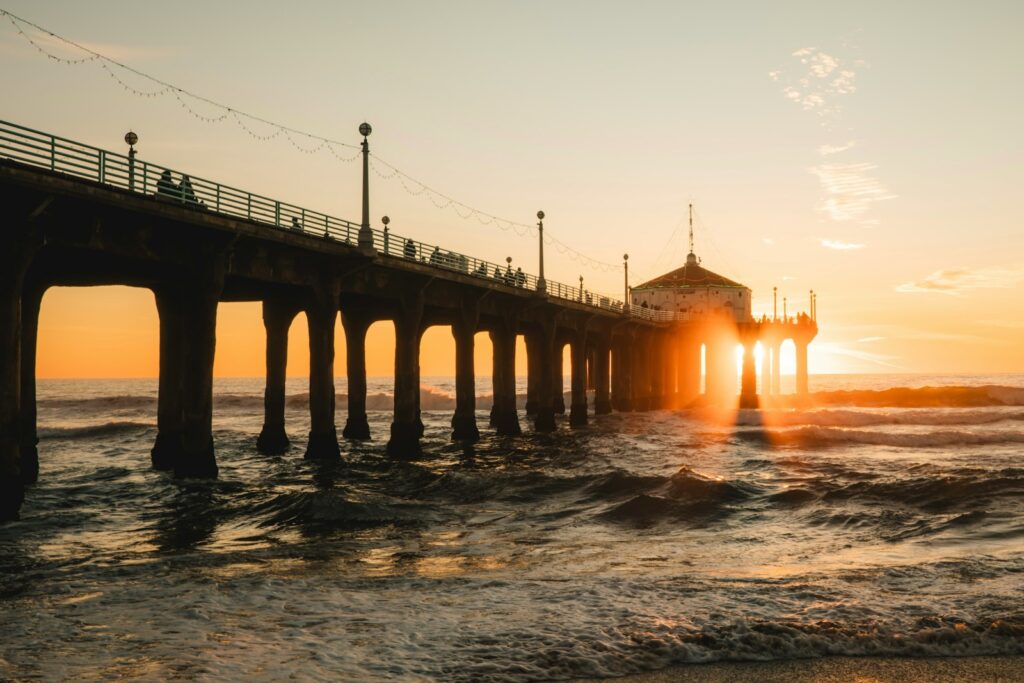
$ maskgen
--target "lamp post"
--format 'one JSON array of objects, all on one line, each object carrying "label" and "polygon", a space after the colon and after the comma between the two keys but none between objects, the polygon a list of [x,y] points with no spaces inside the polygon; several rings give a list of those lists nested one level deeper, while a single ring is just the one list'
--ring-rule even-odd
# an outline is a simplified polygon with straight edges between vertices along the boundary
[{"label": "lamp post", "polygon": [[507,267],[506,272],[504,278],[505,283],[511,285],[513,282],[513,275],[511,269],[512,256],[507,256],[506,259]]},{"label": "lamp post", "polygon": [[373,235],[370,227],[369,208],[369,192],[368,159],[369,151],[367,138],[372,131],[371,125],[365,122],[358,127],[359,132],[363,137],[362,146],[363,166],[362,203],[362,219],[358,237],[358,245],[361,250],[373,251]]},{"label": "lamp post", "polygon": [[386,214],[381,220],[384,226],[384,230],[383,243],[384,247],[383,251],[386,256],[389,252],[389,227],[390,219]]},{"label": "lamp post", "polygon": [[628,273],[628,261],[629,255],[627,253],[623,255],[624,269],[624,299],[623,312],[628,314],[629,306],[629,296]]},{"label": "lamp post", "polygon": [[130,191],[134,191],[135,187],[135,159],[136,151],[133,146],[138,142],[138,136],[131,130],[124,135],[125,142],[129,145],[128,160],[128,182]]},{"label": "lamp post", "polygon": [[788,318],[787,299],[786,297],[783,298],[784,310],[784,315],[783,320],[784,322],[788,322]]},{"label": "lamp post", "polygon": [[773,322],[777,321],[777,286],[773,288]]},{"label": "lamp post", "polygon": [[539,275],[536,287],[538,292],[546,292],[546,281],[544,275],[544,251],[543,220],[545,216],[544,211],[537,211],[539,239]]},{"label": "lamp post", "polygon": [[584,298],[583,292],[584,292],[583,288],[584,278],[581,274],[579,280],[580,285],[579,290],[579,298],[580,302],[582,302]]},{"label": "lamp post", "polygon": [[809,311],[808,313],[809,317],[813,319],[814,305],[814,294],[813,290],[809,290]]}]

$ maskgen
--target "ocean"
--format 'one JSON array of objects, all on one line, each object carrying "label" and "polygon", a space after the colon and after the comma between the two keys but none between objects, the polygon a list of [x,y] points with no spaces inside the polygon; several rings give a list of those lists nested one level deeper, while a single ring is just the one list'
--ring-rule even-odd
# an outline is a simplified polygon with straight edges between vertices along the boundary
[{"label": "ocean", "polygon": [[[306,380],[288,380],[287,417],[293,450],[282,456],[264,456],[254,450],[262,419],[263,379],[223,379],[215,384],[214,429],[220,479],[186,482],[148,468],[155,432],[156,380],[41,380],[39,386],[40,480],[28,490],[21,521],[0,526],[0,678],[59,680],[358,680],[529,681],[624,675],[693,662],[814,658],[832,655],[952,656],[1024,653],[1024,376],[812,376],[813,408],[722,413],[705,409],[619,414],[592,418],[589,427],[534,435],[525,416],[521,438],[497,438],[486,428],[490,380],[479,378],[478,419],[485,437],[471,448],[449,441],[454,379],[423,379],[424,459],[411,462],[390,461],[384,453],[390,420],[391,379],[370,379],[369,416],[374,441],[343,445],[340,463],[305,462],[302,456],[308,426]],[[338,432],[344,423],[344,379],[339,379]]]}]

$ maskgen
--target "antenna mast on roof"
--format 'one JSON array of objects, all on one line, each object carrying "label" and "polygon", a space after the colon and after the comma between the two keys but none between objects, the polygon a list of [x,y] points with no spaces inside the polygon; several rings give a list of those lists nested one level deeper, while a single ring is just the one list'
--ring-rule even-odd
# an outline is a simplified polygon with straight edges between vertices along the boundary
[{"label": "antenna mast on roof", "polygon": [[689,253],[692,254],[694,253],[694,247],[693,224],[693,206],[692,201],[689,205]]}]

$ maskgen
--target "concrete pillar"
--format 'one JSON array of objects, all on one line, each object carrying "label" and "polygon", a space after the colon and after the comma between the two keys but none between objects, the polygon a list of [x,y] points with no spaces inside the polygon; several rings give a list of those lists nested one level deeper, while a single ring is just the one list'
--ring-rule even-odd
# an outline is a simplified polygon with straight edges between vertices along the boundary
[{"label": "concrete pillar", "polygon": [[634,340],[632,357],[633,363],[631,376],[632,402],[634,410],[641,411],[650,410],[651,396],[650,352],[651,353],[649,333],[645,331],[636,333]]},{"label": "concrete pillar", "polygon": [[576,333],[570,344],[571,364],[571,393],[570,426],[585,426],[588,421],[588,411],[586,391],[587,373],[587,351],[586,347],[587,339],[586,331],[581,330]]},{"label": "concrete pillar", "polygon": [[476,329],[478,322],[478,309],[476,303],[463,305],[462,316],[451,326],[456,348],[456,408],[452,420],[452,439],[463,441],[478,441],[480,436],[476,421],[474,351]]},{"label": "concrete pillar", "polygon": [[401,309],[395,319],[395,369],[394,412],[387,452],[391,457],[410,458],[423,454],[420,443],[421,427],[419,412],[419,352],[422,333],[423,299],[422,293],[413,293],[401,301]]},{"label": "concrete pillar", "polygon": [[808,342],[801,339],[795,340],[796,358],[796,393],[799,395],[807,395],[809,391],[808,372]]},{"label": "concrete pillar", "polygon": [[341,312],[341,317],[346,343],[347,398],[347,417],[343,432],[343,437],[352,440],[369,440],[371,436],[366,413],[367,390],[365,345],[367,331],[373,320],[364,314],[349,309],[343,305]]},{"label": "concrete pillar", "polygon": [[743,339],[743,352],[741,382],[740,405],[741,408],[758,408],[758,401],[756,387],[756,364],[754,354],[754,349],[755,339],[751,337]]},{"label": "concrete pillar", "polygon": [[288,336],[289,327],[300,309],[295,304],[276,300],[264,300],[262,307],[262,315],[266,337],[266,382],[264,400],[265,417],[263,426],[257,441],[257,450],[266,454],[282,454],[288,450],[290,442],[285,429],[286,375]]},{"label": "concrete pillar", "polygon": [[334,380],[334,356],[335,326],[339,310],[338,284],[328,281],[314,286],[306,310],[309,334],[310,365],[309,376],[309,394],[310,426],[305,459],[328,460],[340,459],[340,452],[335,421],[336,398]]},{"label": "concrete pillar", "polygon": [[651,387],[648,404],[648,409],[654,410],[664,408],[665,402],[664,366],[666,361],[665,352],[665,341],[663,335],[659,333],[650,334],[649,351],[650,383]]},{"label": "concrete pillar", "polygon": [[771,346],[771,371],[772,395],[781,395],[781,342],[775,340]]},{"label": "concrete pillar", "polygon": [[662,408],[674,409],[679,407],[677,383],[678,347],[677,333],[673,330],[665,334],[662,356],[662,385],[663,393]]},{"label": "concrete pillar", "polygon": [[24,485],[36,484],[39,470],[38,447],[36,391],[36,360],[38,321],[40,306],[45,287],[38,284],[25,284],[22,295],[21,318],[22,322],[20,348],[20,439],[21,475]]},{"label": "concrete pillar", "polygon": [[694,331],[686,331],[678,346],[677,379],[680,407],[686,407],[700,395],[701,361],[701,344],[700,339]]},{"label": "concrete pillar", "polygon": [[559,339],[556,343],[554,354],[552,357],[553,367],[552,381],[553,383],[552,390],[553,408],[556,415],[564,415],[566,411],[564,396],[564,349],[565,345],[563,341]]},{"label": "concrete pillar", "polygon": [[587,369],[586,376],[586,389],[589,391],[595,391],[597,383],[596,372],[596,360],[597,352],[596,348],[587,346],[586,355],[586,365]]},{"label": "concrete pillar", "polygon": [[[5,234],[0,237],[0,521],[17,520],[19,510],[24,498],[24,481],[22,476],[19,425],[21,361],[20,356],[22,318],[21,313],[22,294],[24,279],[32,254],[26,242],[17,235]],[[6,225],[11,231],[14,226]]]},{"label": "concrete pillar", "polygon": [[762,340],[761,378],[760,389],[760,395],[766,396],[771,394],[771,386],[772,382],[771,373],[771,352],[766,341]]},{"label": "concrete pillar", "polygon": [[175,476],[191,478],[215,478],[218,473],[212,435],[212,417],[213,369],[216,339],[216,321],[219,298],[223,289],[226,261],[223,255],[212,255],[186,277],[179,291],[183,292],[183,333],[184,349],[181,379],[182,385],[182,425],[181,450],[174,465]]},{"label": "concrete pillar", "polygon": [[540,380],[540,361],[537,346],[537,335],[527,334],[526,339],[527,363],[527,392],[525,410],[527,416],[535,416],[538,403],[538,395]]},{"label": "concrete pillar", "polygon": [[184,316],[185,298],[176,282],[169,282],[154,289],[154,293],[159,319],[159,368],[157,422],[157,435],[151,453],[151,466],[158,470],[173,470],[180,456],[183,424],[183,384],[185,337]]},{"label": "concrete pillar", "polygon": [[494,385],[494,405],[491,409],[491,424],[499,436],[517,436],[523,433],[519,423],[519,414],[516,408],[516,322],[506,320],[490,331],[494,357],[493,381]]},{"label": "concrete pillar", "polygon": [[538,404],[534,424],[537,431],[546,432],[555,430],[554,383],[556,368],[556,351],[554,323],[541,324],[536,333],[537,354],[539,359],[540,373],[538,392]]},{"label": "concrete pillar", "polygon": [[612,410],[612,405],[610,393],[610,346],[607,338],[599,338],[595,345],[595,410],[595,415],[609,414]]},{"label": "concrete pillar", "polygon": [[614,382],[612,400],[613,407],[620,412],[628,412],[633,410],[633,397],[632,380],[634,363],[633,358],[633,334],[625,331],[615,342],[612,359],[613,365],[613,378]]}]

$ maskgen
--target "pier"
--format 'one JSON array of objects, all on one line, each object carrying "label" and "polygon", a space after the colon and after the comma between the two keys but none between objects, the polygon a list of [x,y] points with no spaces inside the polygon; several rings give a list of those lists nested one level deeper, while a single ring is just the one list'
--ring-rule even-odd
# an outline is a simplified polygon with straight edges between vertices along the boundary
[{"label": "pier", "polygon": [[[261,302],[266,336],[266,383],[264,424],[255,446],[262,452],[277,455],[290,449],[284,409],[288,329],[301,311],[309,327],[310,428],[304,457],[321,460],[341,457],[335,414],[334,324],[340,314],[345,337],[349,401],[340,439],[386,438],[389,457],[414,458],[421,454],[419,351],[423,331],[432,326],[450,326],[456,344],[456,403],[451,438],[468,442],[479,438],[481,427],[512,438],[522,434],[525,419],[534,431],[556,430],[565,412],[570,427],[583,428],[593,416],[611,412],[681,408],[702,401],[739,400],[741,406],[757,407],[759,396],[779,394],[781,343],[792,339],[796,349],[797,393],[808,391],[807,347],[818,331],[813,296],[810,313],[749,320],[657,310],[544,278],[515,273],[508,267],[370,227],[367,165],[369,125],[363,124],[362,220],[353,222],[199,178],[155,164],[7,122],[0,122],[0,196],[4,207],[0,243],[0,520],[14,519],[39,470],[35,399],[35,359],[40,302],[48,287],[118,285],[148,288],[154,293],[160,324],[159,395],[151,466],[184,477],[216,477],[218,471],[212,434],[212,387],[218,303],[242,301]],[[366,416],[365,334],[371,323],[390,320],[395,327],[394,408],[389,435],[371,435]],[[477,425],[473,356],[474,334],[487,331],[493,343],[493,403],[488,426]],[[526,416],[517,413],[515,349],[521,335],[528,354]],[[569,346],[570,406],[564,406],[562,358]],[[753,349],[758,342],[765,350],[759,390]],[[734,349],[745,348],[738,385]]]}]

